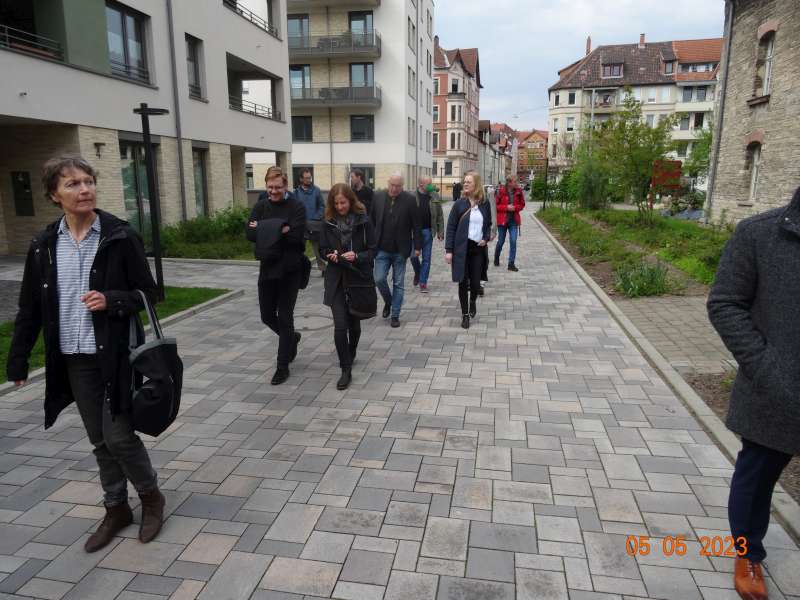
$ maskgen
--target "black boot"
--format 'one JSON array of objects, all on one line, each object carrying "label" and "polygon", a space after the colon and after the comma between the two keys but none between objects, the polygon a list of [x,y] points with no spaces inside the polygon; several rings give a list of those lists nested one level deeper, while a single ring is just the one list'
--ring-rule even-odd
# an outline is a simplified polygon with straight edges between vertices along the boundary
[{"label": "black boot", "polygon": [[342,368],[342,372],[340,377],[337,383],[337,390],[344,390],[348,388],[350,384],[352,379],[351,372],[351,367]]},{"label": "black boot", "polygon": [[494,259],[494,263],[493,263],[495,267],[499,267],[500,263],[499,256],[499,254],[495,253]]},{"label": "black boot", "polygon": [[293,362],[297,356],[299,343],[301,339],[301,333],[295,331],[293,339],[293,346],[289,361]]},{"label": "black boot", "polygon": [[278,367],[275,372],[271,380],[271,385],[279,385],[285,382],[289,377],[290,373],[288,367]]},{"label": "black boot", "polygon": [[353,363],[355,363],[356,359],[358,343],[358,340],[352,341],[349,344],[349,350],[351,357],[352,364]]},{"label": "black boot", "polygon": [[469,312],[469,317],[474,319],[477,313],[476,301],[476,297],[474,296],[473,295],[470,301]]},{"label": "black boot", "polygon": [[507,268],[509,269],[507,270],[514,272],[518,272],[519,270],[515,265],[514,263],[509,263]]},{"label": "black boot", "polygon": [[469,314],[464,314],[462,317],[461,327],[465,329],[469,329],[470,325],[470,318]]},{"label": "black boot", "polygon": [[385,304],[382,312],[382,316],[385,320],[385,318],[389,318],[391,311],[391,305],[389,304]]}]

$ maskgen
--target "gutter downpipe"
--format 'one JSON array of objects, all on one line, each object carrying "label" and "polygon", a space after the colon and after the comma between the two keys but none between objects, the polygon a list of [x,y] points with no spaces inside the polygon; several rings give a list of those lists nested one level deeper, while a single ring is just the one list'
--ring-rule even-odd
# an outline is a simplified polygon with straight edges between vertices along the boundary
[{"label": "gutter downpipe", "polygon": [[[330,105],[328,108],[329,136],[329,152],[330,186],[331,188],[335,184],[334,163],[334,150],[333,127],[333,113],[332,108]],[[326,35],[330,37],[330,7],[326,5],[325,9],[326,15]],[[331,60],[329,56],[326,61],[327,66],[328,88],[332,87],[331,68]]]},{"label": "gutter downpipe", "polygon": [[[420,126],[419,115],[419,104],[422,99],[417,97],[420,93],[420,88],[418,85],[416,90],[414,90],[415,104],[415,127],[414,136],[416,136]],[[409,182],[409,185],[413,184],[415,190],[418,186],[418,179],[420,175],[419,170],[419,146],[421,140],[417,139],[415,146],[415,172],[417,181]],[[415,69],[418,75],[417,82],[421,82],[422,78],[420,71],[421,46],[416,38],[415,43],[417,50],[415,57]],[[420,19],[420,3],[416,1],[416,20],[417,32],[422,33]]]},{"label": "gutter downpipe", "polygon": [[172,0],[167,0],[168,28],[170,44],[170,55],[172,82],[174,105],[179,175],[180,183],[181,207],[182,220],[187,220],[187,205],[185,184],[184,161],[183,157],[181,117],[178,90],[176,59],[176,50],[174,36],[173,7]]},{"label": "gutter downpipe", "polygon": [[725,66],[720,87],[721,87],[719,99],[719,114],[717,115],[716,124],[715,138],[713,146],[713,156],[710,168],[705,214],[705,223],[710,221],[713,205],[714,192],[721,140],[729,69],[731,48],[732,44],[732,28],[735,11],[735,5],[734,0],[727,0],[728,8],[725,36],[726,40],[725,49]]}]

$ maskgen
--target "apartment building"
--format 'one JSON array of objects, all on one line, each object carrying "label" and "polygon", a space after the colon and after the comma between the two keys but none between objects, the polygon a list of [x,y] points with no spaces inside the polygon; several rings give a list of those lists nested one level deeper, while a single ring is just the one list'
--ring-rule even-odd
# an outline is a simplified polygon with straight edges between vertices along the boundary
[{"label": "apartment building", "polygon": [[479,120],[479,146],[478,171],[480,174],[484,185],[495,185],[503,180],[505,172],[505,155],[499,144],[500,140],[500,136],[496,134],[492,133],[490,120]]},{"label": "apartment building", "polygon": [[288,31],[292,117],[293,177],[296,182],[301,169],[310,168],[317,185],[325,191],[335,182],[348,181],[349,170],[357,167],[365,171],[369,186],[383,188],[392,172],[400,172],[406,177],[407,187],[415,187],[418,174],[430,174],[432,165],[433,57],[434,4],[431,0],[288,0]]},{"label": "apartment building", "polygon": [[545,130],[534,130],[527,132],[519,132],[518,164],[517,175],[520,183],[527,183],[532,176],[546,172],[547,166],[547,149],[549,132]]},{"label": "apartment building", "polygon": [[470,48],[446,50],[439,45],[439,37],[434,37],[434,72],[433,145],[434,171],[443,186],[443,193],[450,193],[454,184],[462,179],[466,171],[479,169],[479,114],[481,85],[478,48]]},{"label": "apartment building", "polygon": [[788,0],[729,0],[725,4],[726,9],[724,54],[721,69],[714,142],[706,213],[712,220],[724,216],[729,220],[736,220],[786,204],[800,184],[800,163],[797,159],[797,141],[800,136],[800,104],[797,100],[797,83],[800,77],[800,12],[796,2]]},{"label": "apartment building", "polygon": [[625,99],[624,89],[629,86],[634,97],[642,104],[643,117],[648,124],[654,125],[667,116],[677,113],[681,116],[672,136],[681,142],[676,153],[679,159],[685,158],[691,150],[692,143],[700,129],[710,127],[722,44],[722,38],[657,42],[647,42],[643,33],[638,44],[605,45],[592,49],[591,38],[587,39],[586,56],[557,72],[560,80],[549,88],[549,125],[548,156],[551,166],[562,168],[570,164],[574,147],[581,128],[590,123],[604,121],[620,110]]},{"label": "apartment building", "polygon": [[[280,24],[285,22],[285,0],[168,0],[162,3],[149,0],[47,0],[6,0],[0,3],[0,72],[4,73],[0,107],[0,253],[24,254],[32,235],[61,213],[44,195],[40,180],[41,165],[54,154],[81,153],[99,169],[98,206],[127,219],[149,239],[150,225],[150,198],[145,171],[140,117],[132,112],[141,103],[169,110],[169,114],[151,118],[163,222],[174,222],[246,202],[245,150],[273,151],[288,166],[291,147],[290,130],[285,118],[289,107],[288,72],[288,45]],[[242,82],[266,81],[271,92],[266,106],[255,104],[242,97]]]}]

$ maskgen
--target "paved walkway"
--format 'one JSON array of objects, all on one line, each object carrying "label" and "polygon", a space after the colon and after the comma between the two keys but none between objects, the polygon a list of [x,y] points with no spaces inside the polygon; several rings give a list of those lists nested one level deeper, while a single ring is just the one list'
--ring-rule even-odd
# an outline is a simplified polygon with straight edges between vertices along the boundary
[{"label": "paved walkway", "polygon": [[[393,330],[380,318],[366,322],[351,390],[336,392],[337,365],[318,278],[301,297],[299,308],[307,326],[288,384],[269,386],[276,343],[257,318],[254,268],[168,264],[168,281],[248,287],[245,296],[168,328],[179,339],[186,366],[183,411],[174,426],[157,440],[147,440],[168,498],[169,519],[157,541],[141,546],[132,526],[108,549],[88,556],[80,547],[103,513],[95,464],[76,413],[70,409],[50,431],[42,431],[41,383],[0,398],[0,598],[131,599],[247,598],[281,600],[321,597],[398,600],[617,600],[638,598],[732,600],[731,559],[700,556],[700,536],[726,535],[726,503],[731,465],[533,223],[520,240],[520,274],[494,268],[477,320],[468,332],[459,328],[460,314],[437,245],[431,295],[408,289],[402,328]],[[779,525],[773,525],[767,537],[771,598],[800,598],[800,552]],[[631,558],[624,549],[627,535],[686,536],[685,556],[663,556],[661,539],[654,539],[650,555]]]}]

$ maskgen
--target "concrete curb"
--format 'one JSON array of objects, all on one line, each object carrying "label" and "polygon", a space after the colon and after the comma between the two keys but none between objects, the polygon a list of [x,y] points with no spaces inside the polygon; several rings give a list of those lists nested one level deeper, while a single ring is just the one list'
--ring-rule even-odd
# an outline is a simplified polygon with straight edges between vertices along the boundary
[{"label": "concrete curb", "polygon": [[[259,266],[259,261],[255,260],[220,259],[205,259],[183,258],[177,258],[166,257],[162,258],[162,263],[193,264],[213,264],[239,266]],[[148,260],[152,263],[154,259],[150,258]]]},{"label": "concrete curb", "polygon": [[[549,231],[533,213],[532,218],[549,240],[596,296],[617,322],[629,338],[673,390],[676,395],[704,427],[726,456],[734,463],[741,446],[739,439],[731,432],[702,399],[636,327],[613,301]],[[800,540],[800,506],[779,484],[776,488],[773,497],[773,510],[778,520],[795,540]]]},{"label": "concrete curb", "polygon": [[[160,320],[162,326],[167,326],[181,321],[224,303],[236,297],[244,295],[245,289],[236,289],[223,294],[212,299]],[[44,368],[40,368],[30,373],[26,385],[36,382],[43,379],[45,370]],[[4,395],[15,389],[17,389],[13,382],[7,382],[0,385],[0,396]],[[151,333],[151,327],[149,325],[144,329],[147,334]]]}]

